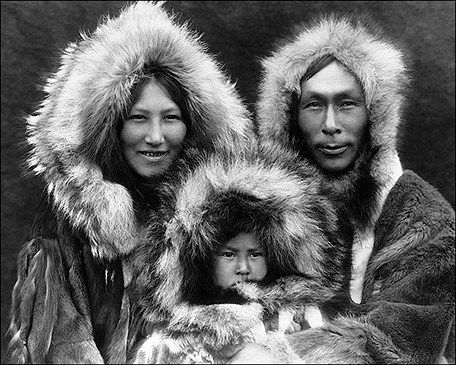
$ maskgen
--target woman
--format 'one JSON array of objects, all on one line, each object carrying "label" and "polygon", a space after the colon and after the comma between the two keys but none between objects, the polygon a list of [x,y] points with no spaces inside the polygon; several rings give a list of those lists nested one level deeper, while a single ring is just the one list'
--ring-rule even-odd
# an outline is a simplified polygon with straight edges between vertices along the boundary
[{"label": "woman", "polygon": [[261,144],[277,142],[309,159],[323,177],[327,189],[345,213],[355,230],[350,278],[350,296],[357,309],[319,328],[290,335],[289,340],[298,355],[310,362],[379,363],[431,363],[448,360],[454,362],[454,238],[454,210],[438,191],[411,171],[402,169],[396,146],[402,121],[401,114],[410,77],[405,62],[405,53],[370,19],[361,16],[331,14],[318,17],[312,23],[299,26],[295,35],[263,61],[263,77],[257,109]]},{"label": "woman", "polygon": [[45,99],[38,110],[28,118],[28,141],[31,148],[28,163],[35,173],[43,177],[48,189],[34,222],[30,239],[21,250],[18,262],[18,278],[12,294],[12,317],[10,326],[12,358],[15,362],[50,363],[56,362],[109,363],[125,363],[129,316],[129,299],[124,290],[129,277],[123,261],[141,238],[147,216],[159,203],[154,193],[155,189],[192,169],[200,153],[224,153],[248,145],[252,134],[249,115],[233,87],[195,34],[173,20],[160,3],[138,2],[125,9],[117,18],[104,18],[92,35],[82,35],[81,40],[68,46],[62,55],[60,69],[47,81]]}]

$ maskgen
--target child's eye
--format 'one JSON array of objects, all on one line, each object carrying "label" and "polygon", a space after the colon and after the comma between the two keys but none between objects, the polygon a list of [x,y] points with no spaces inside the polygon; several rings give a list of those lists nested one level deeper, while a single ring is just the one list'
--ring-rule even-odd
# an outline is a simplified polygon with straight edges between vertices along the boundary
[{"label": "child's eye", "polygon": [[251,255],[251,256],[255,258],[264,256],[264,253],[260,251],[256,252],[252,252]]}]

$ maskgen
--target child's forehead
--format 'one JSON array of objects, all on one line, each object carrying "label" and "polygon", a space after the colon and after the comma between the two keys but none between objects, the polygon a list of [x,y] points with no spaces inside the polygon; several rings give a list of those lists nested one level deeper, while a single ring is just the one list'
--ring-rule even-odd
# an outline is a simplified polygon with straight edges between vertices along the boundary
[{"label": "child's forehead", "polygon": [[263,248],[261,243],[256,234],[253,233],[241,232],[229,239],[223,246],[224,248],[243,249],[259,249]]}]

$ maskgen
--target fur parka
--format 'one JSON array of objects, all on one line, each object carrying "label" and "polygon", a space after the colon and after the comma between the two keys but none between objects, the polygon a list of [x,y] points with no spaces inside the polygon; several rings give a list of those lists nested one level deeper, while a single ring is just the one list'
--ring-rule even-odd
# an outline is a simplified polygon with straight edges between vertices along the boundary
[{"label": "fur parka", "polygon": [[[332,176],[317,166],[327,187],[334,192],[333,199],[346,209],[346,214],[354,229],[354,235],[350,281],[350,295],[357,309],[319,328],[290,335],[290,343],[304,362],[317,363],[434,363],[444,358],[454,362],[454,210],[439,192],[411,171],[403,171],[398,155],[397,146],[406,94],[410,81],[404,51],[383,33],[373,20],[366,16],[325,14],[307,24],[302,25],[269,56],[262,61],[263,73],[257,106],[257,119],[261,144],[277,142],[290,149],[297,150],[296,136],[291,135],[291,119],[293,115],[293,100],[299,100],[301,80],[310,64],[325,55],[332,55],[357,78],[363,89],[368,112],[368,128],[367,147],[343,176]],[[312,162],[312,157],[303,155]]]},{"label": "fur parka", "polygon": [[[27,118],[27,139],[30,149],[27,161],[32,171],[43,178],[46,185],[46,193],[32,228],[31,240],[23,246],[18,259],[18,278],[12,294],[12,317],[9,331],[12,337],[10,344],[13,362],[49,362],[124,362],[126,330],[129,318],[129,300],[124,294],[123,257],[132,251],[141,237],[133,193],[114,178],[120,157],[118,135],[122,120],[132,103],[132,89],[146,68],[154,66],[163,68],[172,73],[187,95],[191,127],[187,132],[182,153],[169,173],[174,179],[181,165],[189,166],[200,154],[223,153],[244,148],[253,137],[252,123],[247,109],[219,63],[208,52],[200,37],[185,24],[178,23],[172,13],[165,10],[162,2],[139,2],[128,5],[117,17],[104,17],[92,34],[84,34],[62,52],[60,69],[48,79],[44,89],[45,97],[38,110]],[[156,199],[153,190],[145,198],[153,207]]]},{"label": "fur parka", "polygon": [[[261,344],[267,342],[274,351],[283,341],[283,334],[294,329],[291,320],[311,325],[312,320],[310,307],[321,309],[326,318],[325,305],[334,300],[344,301],[337,296],[348,289],[342,269],[349,264],[351,232],[346,230],[338,219],[335,207],[321,191],[321,183],[314,167],[302,161],[298,155],[277,145],[259,148],[255,147],[226,156],[212,156],[180,184],[174,203],[167,212],[162,212],[163,225],[158,217],[152,220],[147,239],[137,248],[132,256],[133,278],[129,287],[136,308],[135,315],[142,340],[132,361],[139,363],[183,363],[189,362],[225,363],[227,358],[224,352],[228,346],[247,342]],[[216,297],[212,278],[211,261],[223,244],[227,227],[237,232],[253,232],[265,248],[268,261],[268,268],[277,272],[275,279],[267,283],[240,283],[232,293],[221,300]],[[271,339],[266,333],[263,321],[272,312],[279,316]]]}]

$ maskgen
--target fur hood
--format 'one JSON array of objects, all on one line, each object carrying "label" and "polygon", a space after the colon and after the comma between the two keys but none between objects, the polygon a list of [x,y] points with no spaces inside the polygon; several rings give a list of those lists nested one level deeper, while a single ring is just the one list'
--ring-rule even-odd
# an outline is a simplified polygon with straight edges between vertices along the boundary
[{"label": "fur hood", "polygon": [[[281,299],[292,303],[301,299],[309,301],[318,289],[326,299],[341,288],[344,276],[342,268],[346,250],[345,240],[335,208],[321,192],[315,168],[301,160],[297,154],[276,145],[258,148],[254,146],[241,152],[229,155],[214,155],[182,181],[169,214],[163,214],[162,218],[152,218],[146,241],[134,251],[132,262],[136,275],[133,299],[142,313],[138,316],[150,323],[160,321],[160,316],[175,310],[177,304],[196,306],[207,303],[202,298],[210,292],[211,284],[209,263],[224,242],[224,228],[234,228],[234,233],[245,231],[254,232],[266,249],[270,267],[277,268],[280,277],[289,276],[288,287],[291,298],[284,298],[283,290],[259,291],[255,285],[245,285],[238,288],[243,298],[261,302],[261,296],[267,297],[269,309],[276,310]],[[294,280],[301,277],[302,281]]]},{"label": "fur hood", "polygon": [[402,173],[397,151],[397,141],[405,95],[409,82],[409,78],[405,63],[405,57],[401,49],[394,45],[377,27],[373,20],[366,16],[327,14],[308,25],[297,27],[294,35],[286,40],[268,57],[262,60],[263,74],[257,106],[257,112],[259,135],[263,143],[272,139],[280,141],[284,146],[290,146],[290,123],[293,95],[300,97],[300,83],[309,66],[322,56],[332,55],[351,72],[356,76],[362,86],[368,111],[369,123],[370,147],[366,154],[369,173],[380,188],[390,188]]},{"label": "fur hood", "polygon": [[112,258],[130,251],[136,239],[136,225],[132,197],[125,187],[107,178],[102,166],[106,164],[106,169],[115,168],[106,162],[110,157],[119,153],[114,147],[117,136],[118,121],[131,105],[131,90],[145,66],[155,65],[169,69],[188,94],[192,127],[186,138],[187,149],[212,150],[217,143],[229,149],[245,143],[252,134],[248,112],[236,91],[215,59],[207,53],[206,45],[184,24],[179,24],[173,15],[166,12],[162,2],[137,2],[126,8],[115,18],[105,17],[92,34],[81,34],[81,39],[68,45],[60,59],[61,65],[57,72],[48,79],[44,89],[46,96],[39,109],[27,119],[28,142],[30,149],[28,164],[35,174],[42,176],[55,206],[69,221],[74,229],[82,231],[89,239],[93,254],[98,257]]}]

